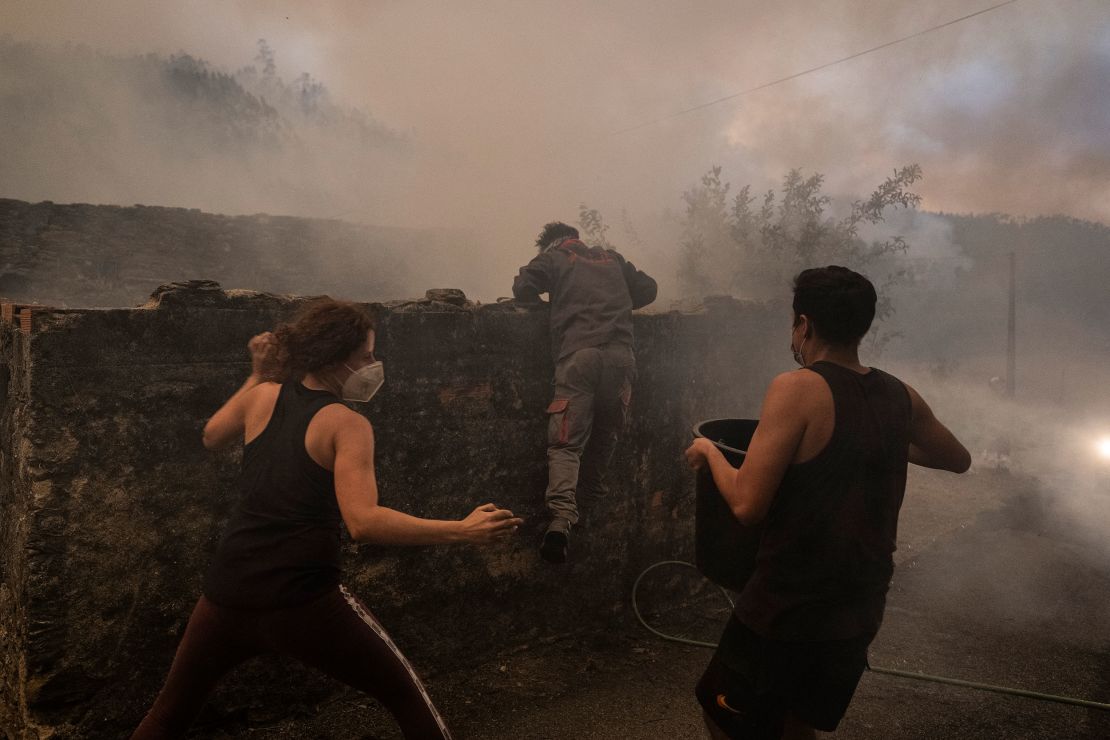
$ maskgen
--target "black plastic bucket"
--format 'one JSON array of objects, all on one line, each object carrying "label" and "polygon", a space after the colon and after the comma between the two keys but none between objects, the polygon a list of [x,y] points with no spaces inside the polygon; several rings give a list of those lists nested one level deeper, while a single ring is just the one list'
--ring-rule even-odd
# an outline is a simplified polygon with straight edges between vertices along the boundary
[{"label": "black plastic bucket", "polygon": [[[754,570],[755,558],[762,532],[762,525],[746,526],[739,522],[720,493],[707,466],[703,466],[696,476],[695,562],[699,571],[714,583],[735,591],[741,591]],[[694,436],[709,439],[733,466],[741,466],[759,420],[745,419],[714,419],[700,422],[693,427]]]}]

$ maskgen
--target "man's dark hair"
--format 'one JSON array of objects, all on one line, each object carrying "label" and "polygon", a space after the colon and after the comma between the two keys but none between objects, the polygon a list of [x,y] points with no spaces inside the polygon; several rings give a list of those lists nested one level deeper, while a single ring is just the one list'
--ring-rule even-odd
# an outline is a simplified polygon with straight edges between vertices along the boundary
[{"label": "man's dark hair", "polygon": [[877,296],[874,286],[866,277],[847,268],[835,265],[804,270],[794,278],[793,310],[795,323],[803,313],[811,321],[818,336],[832,345],[856,345],[868,331],[874,318]]},{"label": "man's dark hair", "polygon": [[541,251],[556,240],[564,237],[579,238],[579,233],[577,229],[563,222],[550,222],[545,225],[543,230],[537,238],[535,244]]}]

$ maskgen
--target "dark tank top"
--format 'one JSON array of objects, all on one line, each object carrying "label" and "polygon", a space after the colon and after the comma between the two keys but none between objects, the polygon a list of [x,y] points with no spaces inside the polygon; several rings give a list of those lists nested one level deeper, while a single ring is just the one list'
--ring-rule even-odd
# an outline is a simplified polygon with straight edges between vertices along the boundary
[{"label": "dark tank top", "polygon": [[744,624],[765,637],[782,640],[830,640],[872,635],[879,629],[892,573],[898,515],[905,489],[912,401],[904,385],[896,378],[875,368],[863,375],[830,362],[818,362],[807,368],[822,376],[832,392],[835,415],[834,431],[825,448],[809,461],[788,466],[768,512],[754,572],[737,602],[736,615]]},{"label": "dark tank top", "polygon": [[305,603],[340,583],[340,514],[335,494],[333,473],[318,465],[305,449],[305,434],[311,420],[321,408],[340,401],[330,392],[310,390],[297,381],[282,384],[270,421],[260,435],[244,446],[240,483],[241,496],[206,577],[203,590],[209,600],[223,606],[239,608],[275,608]]}]

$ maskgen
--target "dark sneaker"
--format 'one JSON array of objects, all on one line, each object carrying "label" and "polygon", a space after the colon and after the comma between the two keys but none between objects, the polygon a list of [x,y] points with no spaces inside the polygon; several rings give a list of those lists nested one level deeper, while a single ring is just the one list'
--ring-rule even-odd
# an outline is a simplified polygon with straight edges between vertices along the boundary
[{"label": "dark sneaker", "polygon": [[546,561],[551,563],[560,564],[565,563],[567,559],[567,553],[569,541],[569,533],[558,529],[553,529],[549,528],[545,534],[540,549],[541,557]]}]

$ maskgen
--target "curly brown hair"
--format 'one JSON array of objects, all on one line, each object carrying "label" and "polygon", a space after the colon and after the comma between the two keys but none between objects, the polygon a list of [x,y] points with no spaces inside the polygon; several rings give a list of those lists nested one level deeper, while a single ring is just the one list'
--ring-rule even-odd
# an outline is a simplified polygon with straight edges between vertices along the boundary
[{"label": "curly brown hair", "polygon": [[300,379],[306,374],[344,361],[366,341],[368,332],[376,327],[376,320],[357,304],[324,297],[313,301],[302,308],[292,322],[280,325],[274,332],[278,347],[279,376],[281,380]]}]

